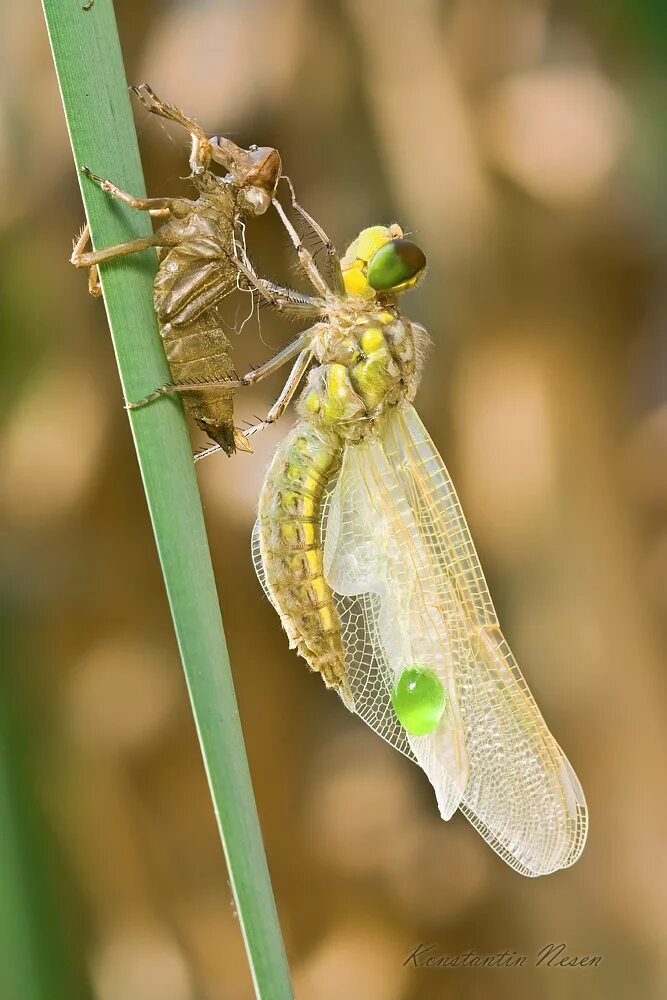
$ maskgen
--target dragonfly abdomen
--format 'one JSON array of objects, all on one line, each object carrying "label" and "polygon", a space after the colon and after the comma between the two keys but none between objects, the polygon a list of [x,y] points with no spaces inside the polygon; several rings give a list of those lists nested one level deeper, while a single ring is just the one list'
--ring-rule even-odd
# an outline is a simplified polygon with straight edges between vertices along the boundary
[{"label": "dragonfly abdomen", "polygon": [[337,688],[344,686],[345,669],[339,621],[331,590],[324,577],[322,541],[320,532],[321,506],[327,482],[340,462],[341,440],[336,434],[304,420],[297,425],[278,450],[269,469],[259,502],[259,526],[260,550],[268,587],[292,646],[306,659],[312,669],[322,674],[327,685]]},{"label": "dragonfly abdomen", "polygon": [[[196,383],[235,378],[229,343],[216,308],[218,302],[236,286],[236,274],[229,260],[233,239],[232,223],[217,233],[204,212],[193,210],[189,217],[174,224],[185,225],[189,241],[175,246],[160,254],[160,265],[155,280],[153,297],[172,380],[180,385],[193,384],[195,388],[183,396],[184,405],[199,427],[228,454],[232,454],[240,440],[233,423],[233,388],[196,392]],[[220,206],[230,218],[235,208],[228,197]]]},{"label": "dragonfly abdomen", "polygon": [[193,391],[186,394],[184,400],[187,409],[200,428],[229,454],[233,453],[238,442],[233,424],[233,389],[227,389],[196,391],[196,383],[213,379],[232,379],[236,377],[229,351],[230,344],[215,313],[208,313],[187,324],[167,322],[159,326],[173,382],[180,384],[193,384]]}]

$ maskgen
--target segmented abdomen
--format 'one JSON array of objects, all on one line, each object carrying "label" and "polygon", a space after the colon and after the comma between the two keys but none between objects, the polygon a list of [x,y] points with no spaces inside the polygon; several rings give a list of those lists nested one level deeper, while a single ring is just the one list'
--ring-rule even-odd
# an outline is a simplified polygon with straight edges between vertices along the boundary
[{"label": "segmented abdomen", "polygon": [[328,685],[338,688],[344,686],[345,670],[339,622],[332,595],[323,573],[323,554],[320,527],[321,506],[326,483],[339,465],[342,446],[336,434],[301,420],[279,447],[266,477],[259,504],[259,528],[260,550],[268,587],[292,646],[306,659],[312,669],[320,673]]},{"label": "segmented abdomen", "polygon": [[[154,302],[160,325],[160,330],[173,381],[180,384],[235,378],[229,344],[214,305],[236,285],[236,275],[215,241],[202,239],[171,249],[162,257],[154,286]],[[222,388],[218,390],[193,391],[184,395],[184,404],[199,426],[229,454],[235,450],[233,416],[233,390]]]}]

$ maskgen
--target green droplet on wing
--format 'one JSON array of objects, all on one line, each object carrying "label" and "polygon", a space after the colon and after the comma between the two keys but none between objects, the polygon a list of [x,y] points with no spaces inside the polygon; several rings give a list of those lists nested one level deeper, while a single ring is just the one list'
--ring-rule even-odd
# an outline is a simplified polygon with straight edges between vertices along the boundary
[{"label": "green droplet on wing", "polygon": [[392,703],[397,716],[404,728],[412,735],[424,735],[434,731],[437,727],[445,709],[446,701],[445,691],[435,672],[423,666],[415,664],[404,668],[391,694]]},{"label": "green droplet on wing", "polygon": [[407,240],[400,238],[390,241],[380,248],[369,261],[367,269],[367,279],[370,286],[377,291],[388,291],[403,285],[418,277],[426,265],[426,258],[422,250],[415,244]]}]

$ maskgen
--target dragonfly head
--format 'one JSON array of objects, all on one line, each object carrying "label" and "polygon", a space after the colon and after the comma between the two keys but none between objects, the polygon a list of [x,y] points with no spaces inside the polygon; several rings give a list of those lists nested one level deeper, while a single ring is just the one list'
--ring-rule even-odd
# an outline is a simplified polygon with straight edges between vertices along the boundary
[{"label": "dragonfly head", "polygon": [[239,200],[249,215],[263,215],[269,208],[282,172],[282,163],[280,155],[275,148],[251,146],[248,150],[240,148],[228,138],[213,135],[210,140],[211,156],[214,162],[221,164],[229,171],[224,181],[230,182],[239,188]]},{"label": "dragonfly head", "polygon": [[416,285],[424,273],[427,259],[421,248],[404,237],[402,228],[397,223],[390,226],[374,226],[363,230],[348,248],[341,262],[346,289],[350,295],[368,299],[396,294]]}]

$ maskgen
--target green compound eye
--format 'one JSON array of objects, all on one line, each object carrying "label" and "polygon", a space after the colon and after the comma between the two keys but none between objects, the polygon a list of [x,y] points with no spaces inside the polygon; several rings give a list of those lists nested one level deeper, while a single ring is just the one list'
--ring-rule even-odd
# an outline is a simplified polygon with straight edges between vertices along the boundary
[{"label": "green compound eye", "polygon": [[376,252],[368,263],[367,272],[367,279],[370,286],[376,291],[388,291],[414,284],[426,266],[426,258],[424,252],[415,244],[400,237],[387,243]]},{"label": "green compound eye", "polygon": [[436,729],[445,709],[446,695],[443,686],[435,673],[426,667],[415,664],[404,669],[391,693],[392,704],[399,720],[405,729],[412,735],[424,735],[432,732]]}]

